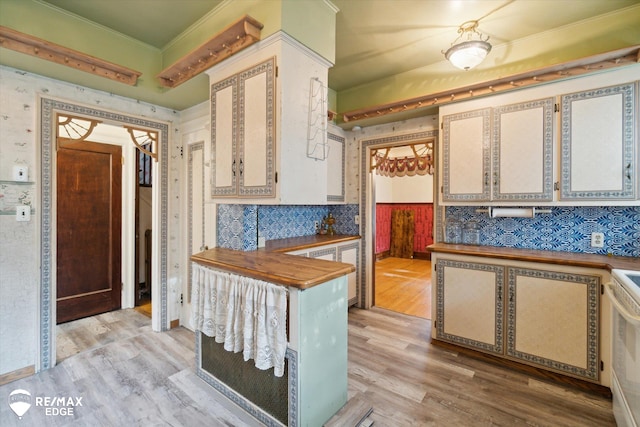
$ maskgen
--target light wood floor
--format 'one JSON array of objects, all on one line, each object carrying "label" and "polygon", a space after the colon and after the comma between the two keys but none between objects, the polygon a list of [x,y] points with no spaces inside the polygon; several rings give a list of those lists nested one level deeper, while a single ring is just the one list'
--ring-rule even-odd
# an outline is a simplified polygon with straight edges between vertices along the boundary
[{"label": "light wood floor", "polygon": [[[197,377],[194,372],[194,337],[192,332],[182,327],[163,333],[152,332],[145,316],[132,309],[114,312],[67,324],[69,337],[78,353],[67,357],[54,368],[0,387],[0,426],[165,426],[255,426],[260,425]],[[530,378],[524,374],[474,359],[429,344],[430,321],[381,309],[362,310],[353,308],[349,313],[348,385],[350,398],[362,399],[374,408],[368,419],[376,426],[392,427],[417,426],[615,426],[610,400]],[[33,396],[82,397],[83,406],[76,408],[74,417],[47,417],[41,407],[32,407],[20,421],[6,404],[9,393],[16,389],[28,390]]]},{"label": "light wood floor", "polygon": [[431,318],[431,262],[428,260],[388,257],[375,262],[375,306],[402,313],[427,319]]}]

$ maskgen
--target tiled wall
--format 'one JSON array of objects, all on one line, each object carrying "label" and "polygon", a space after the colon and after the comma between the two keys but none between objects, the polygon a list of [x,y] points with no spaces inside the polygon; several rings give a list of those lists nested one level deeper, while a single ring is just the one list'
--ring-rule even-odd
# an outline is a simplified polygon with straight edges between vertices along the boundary
[{"label": "tiled wall", "polygon": [[[532,218],[489,218],[486,213],[475,213],[476,207],[446,207],[446,218],[452,217],[463,222],[474,220],[478,222],[480,227],[480,241],[493,246],[573,252],[623,256],[640,257],[640,206],[629,207],[551,207],[551,214],[539,214]],[[591,232],[604,232],[605,242],[603,248],[591,248]]]},{"label": "tiled wall", "polygon": [[354,218],[358,213],[358,204],[344,205],[314,206],[304,205],[219,205],[217,219],[218,240],[217,245],[221,247],[247,251],[257,249],[257,239],[258,233],[267,240],[271,240],[310,235],[315,234],[315,221],[320,221],[330,213],[336,218],[335,229],[337,234],[359,234],[359,226],[355,223]]}]

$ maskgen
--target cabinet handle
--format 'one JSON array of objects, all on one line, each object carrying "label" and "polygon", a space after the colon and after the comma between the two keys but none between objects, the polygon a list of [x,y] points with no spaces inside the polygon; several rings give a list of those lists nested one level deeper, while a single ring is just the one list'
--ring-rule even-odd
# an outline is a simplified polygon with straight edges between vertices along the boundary
[{"label": "cabinet handle", "polygon": [[232,165],[232,174],[234,178],[236,175],[236,161],[234,158]]},{"label": "cabinet handle", "polygon": [[628,163],[626,167],[627,171],[626,176],[628,180],[631,180],[631,175],[630,171],[631,167],[631,163]]},{"label": "cabinet handle", "polygon": [[484,175],[485,180],[484,185],[487,186],[489,185],[488,180],[489,182],[488,174],[486,171]]},{"label": "cabinet handle", "polygon": [[494,181],[493,183],[494,187],[497,186],[498,180],[498,176],[497,172],[494,172]]},{"label": "cabinet handle", "polygon": [[243,175],[243,171],[244,169],[243,165],[243,161],[244,160],[240,159],[240,175]]}]

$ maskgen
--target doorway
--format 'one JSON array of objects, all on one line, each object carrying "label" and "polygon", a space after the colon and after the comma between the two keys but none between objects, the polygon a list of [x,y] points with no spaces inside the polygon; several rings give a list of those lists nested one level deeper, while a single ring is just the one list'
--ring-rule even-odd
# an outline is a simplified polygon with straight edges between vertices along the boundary
[{"label": "doorway", "polygon": [[430,256],[426,249],[433,241],[433,140],[428,140],[387,147],[376,147],[372,149],[372,172],[375,216],[375,231],[374,304],[379,307],[427,319],[431,318],[431,271]]},{"label": "doorway", "polygon": [[135,247],[135,300],[134,305],[136,310],[148,317],[152,318],[152,291],[151,287],[152,281],[152,219],[153,197],[153,183],[152,166],[153,158],[149,153],[152,149],[152,142],[149,141],[136,151],[136,161],[134,166],[136,178],[135,215],[135,233],[136,238]]},{"label": "doorway", "polygon": [[[399,264],[391,268],[396,271],[389,271],[385,273],[379,268],[378,278],[376,272],[376,266],[385,267],[377,261],[376,234],[377,223],[376,212],[376,183],[375,171],[376,162],[375,155],[378,150],[389,148],[407,146],[428,142],[435,144],[437,129],[406,134],[401,134],[360,140],[360,160],[361,182],[360,218],[364,228],[362,232],[363,254],[361,260],[362,275],[365,279],[364,293],[360,297],[360,305],[364,308],[369,308],[375,305],[380,305],[376,299],[376,289],[383,290],[384,288],[380,282],[385,280],[384,273],[389,278],[401,280],[406,276],[407,281],[421,281],[425,284],[417,286],[427,294],[430,302],[430,293],[427,288],[425,275],[412,276],[411,270],[414,266],[410,264],[422,264],[415,267],[417,272],[430,274],[431,269],[429,261],[412,258],[399,258],[404,264]],[[422,312],[428,313],[429,309],[423,307]],[[409,260],[407,264],[404,260]]]},{"label": "doorway", "polygon": [[[90,106],[73,104],[59,100],[40,98],[40,127],[41,145],[40,150],[41,182],[40,216],[41,244],[40,263],[41,261],[39,331],[37,371],[49,369],[56,364],[57,256],[57,196],[55,192],[56,174],[56,153],[58,114],[74,116],[96,121],[110,127],[122,130],[124,126],[152,129],[158,133],[158,153],[168,153],[169,127],[167,123],[94,108]],[[151,322],[153,330],[160,331],[169,330],[167,303],[168,189],[168,163],[164,161],[154,162],[154,175],[160,185],[154,186],[153,221],[159,231],[152,241],[153,253],[152,269],[154,278],[152,286],[155,295],[158,295],[158,305],[154,307]],[[133,168],[123,168],[123,175],[128,177],[123,179],[122,252],[122,273],[121,308],[130,308],[134,306],[134,210],[133,197],[134,187]],[[125,164],[131,164],[134,160],[135,148],[130,144],[122,147]]]}]

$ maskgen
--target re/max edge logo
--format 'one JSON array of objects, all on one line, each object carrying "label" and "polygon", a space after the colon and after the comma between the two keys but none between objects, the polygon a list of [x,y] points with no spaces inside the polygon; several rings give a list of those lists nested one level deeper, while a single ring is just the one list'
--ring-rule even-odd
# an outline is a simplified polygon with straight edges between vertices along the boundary
[{"label": "re/max edge logo", "polygon": [[19,389],[13,391],[9,396],[8,402],[10,407],[20,420],[32,406],[44,408],[45,416],[73,416],[75,412],[75,408],[83,406],[82,397],[60,397],[38,396],[32,398],[31,394],[25,390]]}]

